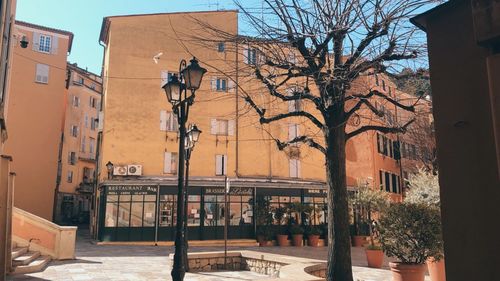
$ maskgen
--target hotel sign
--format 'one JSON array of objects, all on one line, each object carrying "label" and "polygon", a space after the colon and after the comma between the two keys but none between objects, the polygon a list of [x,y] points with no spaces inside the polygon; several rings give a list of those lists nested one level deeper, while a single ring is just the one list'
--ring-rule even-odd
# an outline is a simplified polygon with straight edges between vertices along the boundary
[{"label": "hotel sign", "polygon": [[109,195],[115,195],[119,194],[126,195],[128,194],[133,195],[156,195],[158,188],[158,186],[145,185],[119,185],[113,186],[115,185],[111,186],[107,186],[107,190]]}]

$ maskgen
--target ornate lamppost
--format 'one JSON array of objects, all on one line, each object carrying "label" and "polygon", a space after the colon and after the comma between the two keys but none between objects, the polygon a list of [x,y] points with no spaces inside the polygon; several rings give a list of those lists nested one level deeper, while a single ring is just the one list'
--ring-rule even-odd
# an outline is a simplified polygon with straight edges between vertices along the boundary
[{"label": "ornate lamppost", "polygon": [[[174,262],[171,274],[174,281],[182,281],[185,274],[187,261],[183,254],[187,254],[186,243],[186,206],[185,195],[186,195],[184,182],[186,150],[185,151],[186,131],[186,123],[188,118],[189,108],[194,102],[195,92],[199,89],[203,76],[207,70],[199,66],[198,61],[194,57],[187,66],[186,61],[182,60],[179,67],[179,77],[174,74],[169,82],[163,86],[168,100],[172,105],[173,112],[177,115],[179,126],[179,137],[180,135],[179,148],[178,188],[177,197],[177,215],[176,226],[175,245]],[[198,133],[194,132],[188,136],[193,140],[199,138],[199,129]]]}]

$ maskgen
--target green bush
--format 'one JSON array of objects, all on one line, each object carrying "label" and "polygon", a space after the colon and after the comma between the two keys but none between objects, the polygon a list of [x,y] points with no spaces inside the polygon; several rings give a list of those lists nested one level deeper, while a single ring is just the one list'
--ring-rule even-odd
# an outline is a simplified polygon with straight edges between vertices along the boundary
[{"label": "green bush", "polygon": [[321,229],[317,226],[311,226],[309,227],[308,227],[306,231],[305,231],[308,236],[311,235],[321,235],[322,233],[321,234]]},{"label": "green bush", "polygon": [[272,231],[271,227],[267,226],[259,226],[257,229],[257,236],[263,236],[266,241],[271,241],[274,235],[273,231]]},{"label": "green bush", "polygon": [[303,234],[304,234],[304,229],[301,227],[297,225],[292,225],[290,228],[290,232],[292,235]]},{"label": "green bush", "polygon": [[387,255],[391,257],[395,257],[404,263],[423,264],[430,256],[439,259],[442,257],[442,240],[440,216],[439,210],[424,204],[406,203],[397,203],[390,206],[383,214],[379,222],[379,237],[382,248]]}]

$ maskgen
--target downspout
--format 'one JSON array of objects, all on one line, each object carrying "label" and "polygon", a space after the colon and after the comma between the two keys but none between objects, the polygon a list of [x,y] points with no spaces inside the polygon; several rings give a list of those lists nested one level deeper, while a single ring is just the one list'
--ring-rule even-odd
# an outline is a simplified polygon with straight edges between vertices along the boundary
[{"label": "downspout", "polygon": [[[235,135],[235,172],[236,178],[240,178],[239,169],[239,45],[237,40],[235,45],[236,49],[235,62],[235,68],[236,72],[235,81],[236,88],[235,89],[236,98],[235,107],[236,112],[235,129],[236,130]],[[237,21],[237,34],[238,32],[238,19]]]}]

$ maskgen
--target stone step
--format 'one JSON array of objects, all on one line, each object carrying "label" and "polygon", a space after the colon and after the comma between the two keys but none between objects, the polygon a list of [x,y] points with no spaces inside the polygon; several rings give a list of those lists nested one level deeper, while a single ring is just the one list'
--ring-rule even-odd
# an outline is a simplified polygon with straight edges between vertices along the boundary
[{"label": "stone step", "polygon": [[42,271],[48,264],[51,260],[51,256],[40,256],[27,265],[15,266],[13,274],[24,274]]},{"label": "stone step", "polygon": [[13,266],[29,265],[27,264],[29,264],[36,259],[41,255],[40,252],[36,251],[34,252],[28,252],[23,255],[16,258],[12,261]]},{"label": "stone step", "polygon": [[12,251],[12,259],[16,259],[16,258],[21,256],[28,252],[28,247],[15,247]]}]

